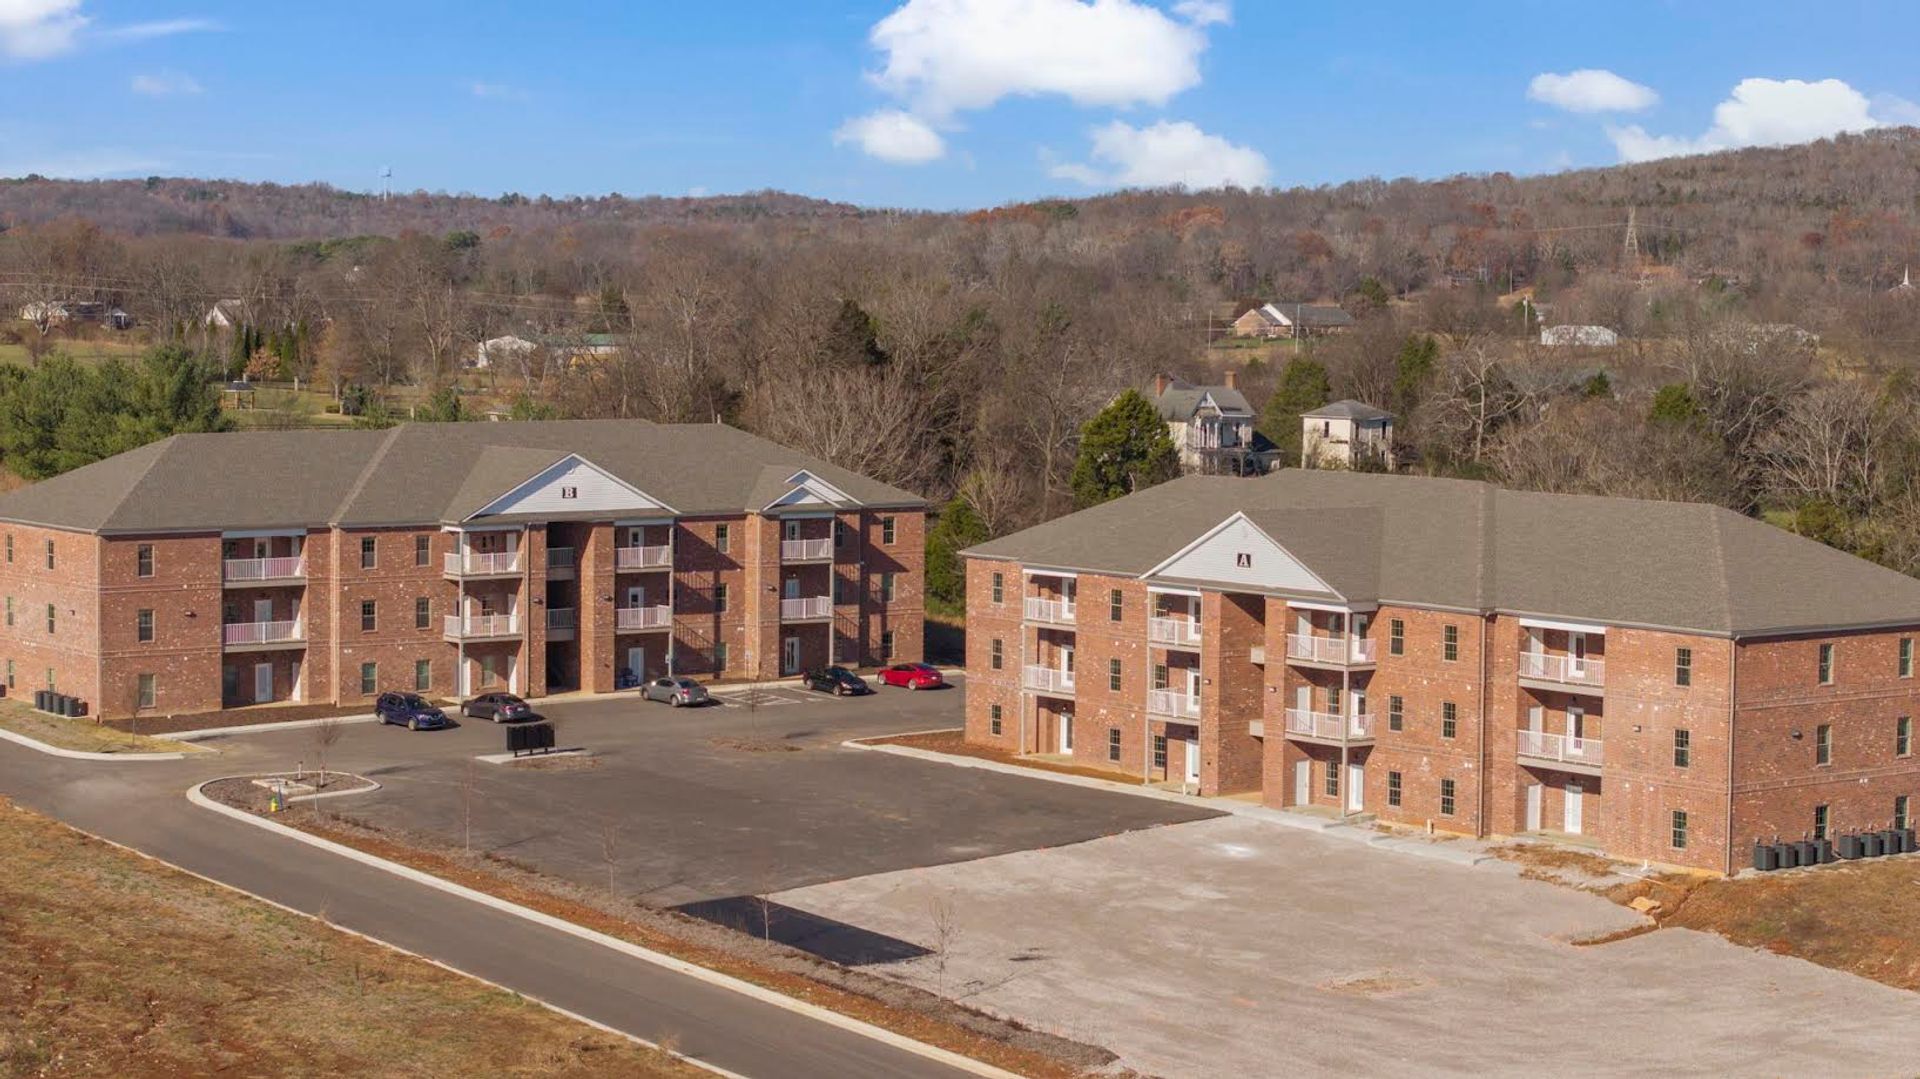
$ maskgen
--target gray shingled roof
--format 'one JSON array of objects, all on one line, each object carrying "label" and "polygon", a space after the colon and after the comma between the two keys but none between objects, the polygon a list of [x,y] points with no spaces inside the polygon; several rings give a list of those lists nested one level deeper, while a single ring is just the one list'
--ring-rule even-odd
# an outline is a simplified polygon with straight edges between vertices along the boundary
[{"label": "gray shingled roof", "polygon": [[96,532],[142,532],[420,524],[458,521],[572,452],[686,515],[762,509],[766,475],[808,470],[864,506],[922,507],[926,502],[917,496],[721,424],[657,425],[643,421],[585,420],[581,421],[408,424],[387,430],[303,431],[178,435],[0,496],[0,520]]},{"label": "gray shingled roof", "polygon": [[1190,476],[972,548],[965,554],[1055,568],[1140,576],[1240,511],[1342,594],[1355,603],[1390,602],[1745,636],[1849,626],[1920,625],[1920,581],[1722,508],[1709,505],[1511,491],[1472,481],[1291,469],[1262,478]]},{"label": "gray shingled roof", "polygon": [[1189,421],[1204,399],[1211,396],[1216,406],[1225,414],[1239,414],[1251,416],[1253,411],[1245,396],[1237,389],[1222,385],[1202,386],[1172,378],[1166,390],[1155,397],[1155,404],[1163,420]]},{"label": "gray shingled roof", "polygon": [[1393,414],[1360,401],[1349,399],[1343,399],[1302,414],[1302,418],[1349,419],[1363,421],[1393,418]]}]

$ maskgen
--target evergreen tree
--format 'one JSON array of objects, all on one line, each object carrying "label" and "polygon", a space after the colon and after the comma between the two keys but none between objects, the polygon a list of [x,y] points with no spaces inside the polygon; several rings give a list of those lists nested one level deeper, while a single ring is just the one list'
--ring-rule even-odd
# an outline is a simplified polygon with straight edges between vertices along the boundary
[{"label": "evergreen tree", "polygon": [[414,419],[420,422],[459,422],[465,419],[463,404],[457,390],[450,385],[436,390],[428,399],[426,403],[418,407],[414,413]]},{"label": "evergreen tree", "polygon": [[177,433],[226,430],[231,424],[219,408],[218,367],[177,346],[162,346],[131,366],[116,360],[89,367],[65,357],[53,357],[35,369],[0,378],[0,452],[11,470],[30,480],[44,479]]},{"label": "evergreen tree", "polygon": [[1179,456],[1155,407],[1136,389],[1127,389],[1082,428],[1080,449],[1069,481],[1077,507],[1086,508],[1171,479],[1179,473]]},{"label": "evergreen tree", "polygon": [[1705,413],[1686,384],[1669,384],[1658,389],[1651,406],[1648,418],[1651,423],[1678,426],[1696,427],[1704,422]]},{"label": "evergreen tree", "polygon": [[1278,386],[1268,401],[1259,423],[1260,431],[1278,447],[1281,462],[1289,466],[1300,461],[1302,430],[1301,415],[1328,403],[1331,397],[1330,379],[1324,366],[1313,360],[1297,357],[1288,362],[1282,370]]},{"label": "evergreen tree", "polygon": [[1420,403],[1434,375],[1439,355],[1438,341],[1432,335],[1409,335],[1396,357],[1396,370],[1392,408],[1402,417],[1411,415]]},{"label": "evergreen tree", "polygon": [[853,299],[843,299],[823,344],[823,352],[830,361],[848,367],[877,367],[889,363],[891,356],[879,345],[875,320]]},{"label": "evergreen tree", "polygon": [[926,591],[936,601],[958,607],[964,606],[966,591],[965,565],[958,552],[989,539],[987,528],[970,503],[962,496],[955,496],[945,506],[927,537]]}]

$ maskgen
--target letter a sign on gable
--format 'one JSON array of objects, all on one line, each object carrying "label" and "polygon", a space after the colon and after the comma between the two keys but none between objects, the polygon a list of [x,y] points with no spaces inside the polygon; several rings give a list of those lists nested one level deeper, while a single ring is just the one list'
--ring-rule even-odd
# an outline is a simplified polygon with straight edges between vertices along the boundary
[{"label": "letter a sign on gable", "polygon": [[1236,554],[1236,568],[1252,568],[1252,554],[1249,552],[1240,552]]}]

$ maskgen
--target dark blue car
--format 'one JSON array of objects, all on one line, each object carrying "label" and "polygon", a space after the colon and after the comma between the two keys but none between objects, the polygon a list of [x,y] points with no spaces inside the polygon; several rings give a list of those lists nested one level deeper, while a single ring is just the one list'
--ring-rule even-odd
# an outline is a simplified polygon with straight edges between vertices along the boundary
[{"label": "dark blue car", "polygon": [[410,730],[422,730],[443,728],[452,725],[444,712],[416,694],[389,692],[380,695],[375,702],[375,713],[382,724],[396,724],[405,726]]}]

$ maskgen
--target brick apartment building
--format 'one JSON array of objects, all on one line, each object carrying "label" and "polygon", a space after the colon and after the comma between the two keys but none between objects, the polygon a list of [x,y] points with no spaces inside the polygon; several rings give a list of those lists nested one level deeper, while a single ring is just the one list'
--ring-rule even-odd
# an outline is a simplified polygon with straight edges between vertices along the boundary
[{"label": "brick apartment building", "polygon": [[1913,733],[1920,582],[1731,512],[1703,505],[1516,492],[1474,482],[1291,469],[1259,480],[1190,476],[968,550],[967,739],[1026,754],[1056,754],[1214,795],[1257,791],[1270,807],[1308,807],[1476,836],[1530,833],[1576,837],[1618,856],[1727,872],[1745,863],[1752,841],[1911,822],[1920,783]]},{"label": "brick apartment building", "polygon": [[924,503],[917,497],[722,425],[657,425],[637,420],[407,425],[383,431],[295,431],[176,436],[0,497],[0,592],[6,607],[0,649],[9,694],[47,687],[82,698],[98,715],[178,714],[273,701],[362,702],[380,690],[407,689],[445,697],[499,688],[531,696],[573,687],[598,692],[666,672],[763,679],[834,661],[865,665],[922,658]]}]

